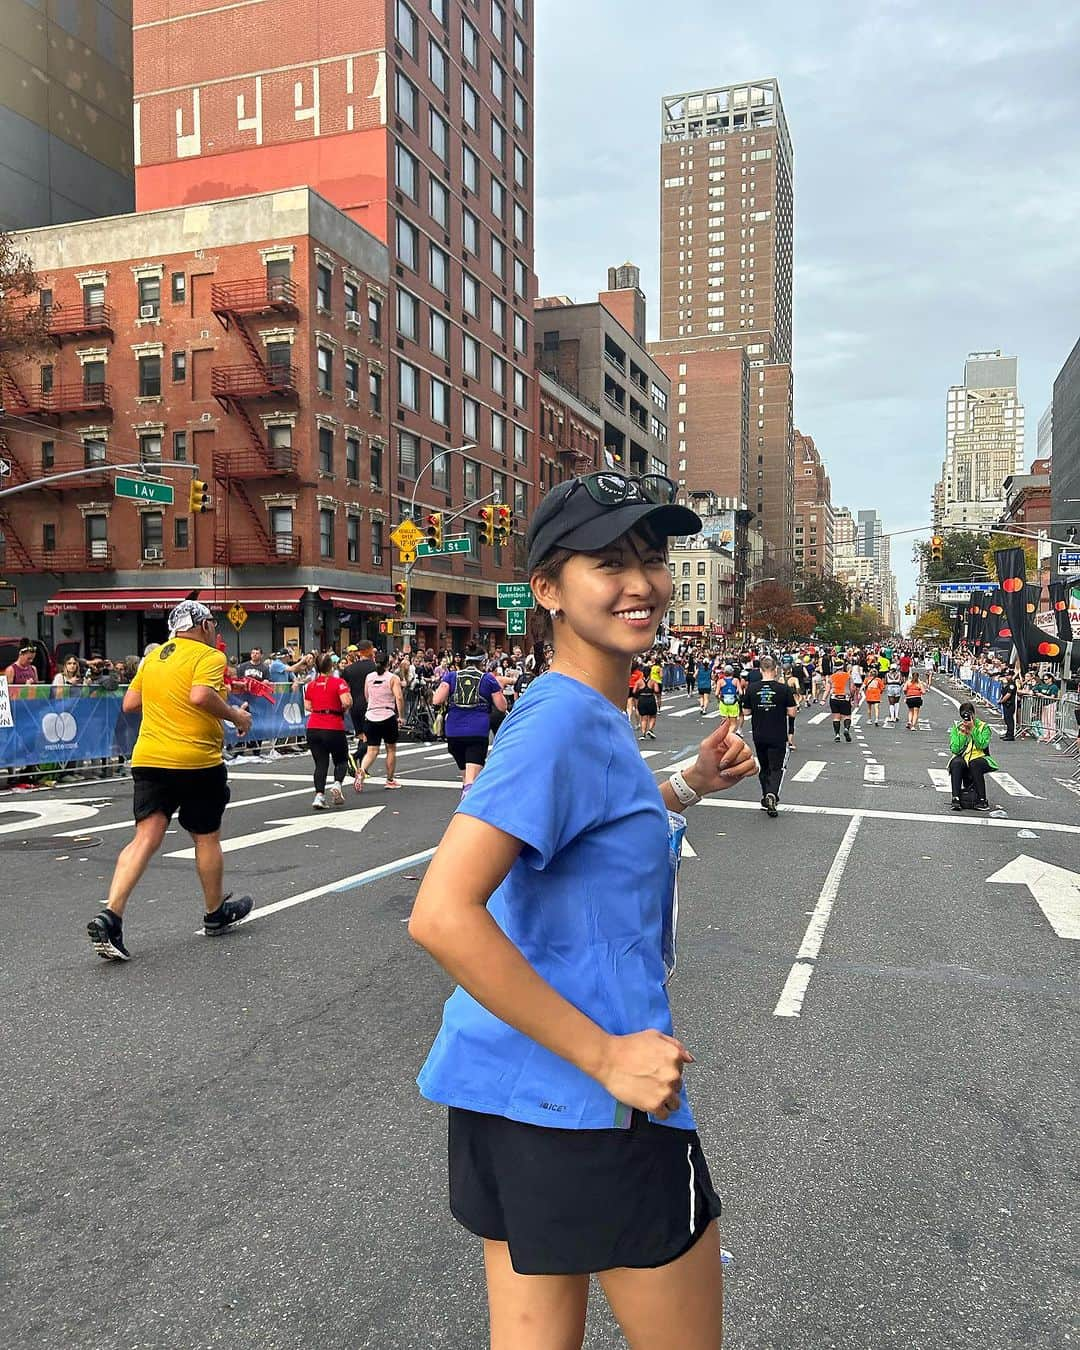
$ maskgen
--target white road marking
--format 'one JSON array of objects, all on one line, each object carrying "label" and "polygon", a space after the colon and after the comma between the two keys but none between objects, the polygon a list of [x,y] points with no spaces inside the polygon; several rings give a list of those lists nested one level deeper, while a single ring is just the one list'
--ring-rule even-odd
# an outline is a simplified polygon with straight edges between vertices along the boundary
[{"label": "white road marking", "polygon": [[816,725],[821,723],[828,719],[832,714],[828,711],[823,711],[808,719],[808,725]]},{"label": "white road marking", "polygon": [[640,752],[643,759],[651,758],[657,756],[663,752],[657,749],[651,749],[649,750],[643,750]]},{"label": "white road marking", "polygon": [[884,783],[885,779],[885,766],[877,763],[867,763],[864,767],[864,781],[871,783]]},{"label": "white road marking", "polygon": [[1018,884],[1027,886],[1057,935],[1062,938],[1072,940],[1080,939],[1080,875],[1070,870],[1022,854],[987,879],[988,883]]},{"label": "white road marking", "polygon": [[679,718],[688,716],[699,711],[699,706],[696,705],[691,707],[668,713],[666,715],[672,718]]},{"label": "white road marking", "polygon": [[[273,793],[246,799],[236,799],[229,802],[225,809],[229,810],[241,807],[313,793],[313,788],[310,784],[310,775],[278,775],[287,779],[299,779],[309,783],[308,787]],[[126,829],[134,830],[134,822],[130,818],[121,821],[93,827],[95,834]],[[84,830],[61,832],[60,838],[85,833]]]},{"label": "white road marking", "polygon": [[[1018,829],[1023,828],[1080,836],[1080,825],[1021,819],[1008,819],[1003,812],[1000,818],[979,814],[969,816],[953,813],[935,814],[894,811],[856,807],[841,807],[785,804],[785,812],[846,817],[857,816],[875,819],[919,822],[951,827],[973,827]],[[725,809],[760,811],[760,803],[741,800],[725,801],[712,797],[705,797],[699,805]]]},{"label": "white road marking", "polygon": [[[224,854],[327,828],[359,833],[383,810],[383,805],[357,808],[347,811],[336,811],[332,809],[310,815],[268,822],[269,828],[222,840],[221,847]],[[195,857],[195,847],[191,847],[168,852],[163,856],[172,858],[191,859]]]},{"label": "white road marking", "polygon": [[[30,802],[20,796],[12,799],[0,809],[0,819],[7,814],[21,813],[33,817],[32,819],[18,819],[0,824],[0,834],[19,833],[28,830],[89,819],[97,815],[100,808],[79,802],[50,800]],[[85,830],[63,832],[65,838],[75,834],[85,834]]]},{"label": "white road marking", "polygon": [[673,773],[680,771],[696,763],[698,757],[696,753],[671,764],[660,770],[654,770],[654,772]]},{"label": "white road marking", "polygon": [[795,1018],[800,1016],[803,1003],[828,924],[844,871],[859,829],[860,816],[852,816],[832,863],[813,911],[800,948],[774,1011],[774,1016]]},{"label": "white road marking", "polygon": [[992,775],[991,781],[1003,788],[1010,795],[1016,797],[1031,797],[1035,795],[1015,779],[1010,773],[998,771]]},{"label": "white road marking", "polygon": [[926,770],[936,791],[943,793],[951,793],[951,778],[947,769],[931,767]]},{"label": "white road marking", "polygon": [[698,855],[684,835],[681,848],[681,859],[697,858]]},{"label": "white road marking", "polygon": [[804,783],[811,783],[816,780],[824,768],[826,762],[822,761],[809,760],[801,766],[799,770],[792,775],[792,781]]}]

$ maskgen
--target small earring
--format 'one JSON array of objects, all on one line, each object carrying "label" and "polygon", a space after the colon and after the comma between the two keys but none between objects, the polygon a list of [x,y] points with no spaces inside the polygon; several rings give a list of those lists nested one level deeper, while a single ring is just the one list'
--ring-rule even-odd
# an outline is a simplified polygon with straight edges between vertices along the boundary
[{"label": "small earring", "polygon": [[559,607],[554,607],[549,610],[550,617],[554,620],[559,616],[560,612]]}]

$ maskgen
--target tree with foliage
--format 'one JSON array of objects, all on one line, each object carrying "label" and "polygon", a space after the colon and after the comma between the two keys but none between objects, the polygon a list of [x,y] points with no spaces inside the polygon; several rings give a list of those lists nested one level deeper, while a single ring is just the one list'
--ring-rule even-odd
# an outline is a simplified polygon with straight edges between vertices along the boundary
[{"label": "tree with foliage", "polygon": [[816,631],[826,640],[839,641],[844,617],[851,613],[853,599],[851,589],[843,582],[832,576],[826,577],[809,577],[802,585],[798,593],[799,600],[808,604],[808,612],[814,615]]},{"label": "tree with foliage", "polygon": [[1039,574],[1038,549],[1036,541],[1003,533],[993,533],[986,544],[983,555],[985,566],[992,579],[996,580],[997,574],[995,552],[1008,548],[1023,547],[1026,566],[1026,577],[1028,581],[1037,581]]},{"label": "tree with foliage", "polygon": [[945,643],[950,642],[952,630],[952,621],[943,608],[934,608],[926,611],[917,618],[911,630],[911,637],[916,640]]},{"label": "tree with foliage", "polygon": [[49,311],[36,302],[42,284],[29,255],[19,251],[11,234],[0,232],[0,352],[13,351],[29,355],[44,347],[49,341]]},{"label": "tree with foliage", "polygon": [[749,594],[746,601],[746,625],[752,631],[781,640],[807,637],[814,630],[816,614],[795,605],[795,597],[791,589],[777,582],[767,582],[758,585]]}]

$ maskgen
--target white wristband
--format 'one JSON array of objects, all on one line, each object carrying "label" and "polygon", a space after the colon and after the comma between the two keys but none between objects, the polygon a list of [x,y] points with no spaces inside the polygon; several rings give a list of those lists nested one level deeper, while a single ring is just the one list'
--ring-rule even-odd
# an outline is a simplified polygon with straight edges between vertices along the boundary
[{"label": "white wristband", "polygon": [[697,793],[687,782],[681,772],[677,771],[668,781],[681,805],[685,807],[691,806],[701,801],[701,794]]}]

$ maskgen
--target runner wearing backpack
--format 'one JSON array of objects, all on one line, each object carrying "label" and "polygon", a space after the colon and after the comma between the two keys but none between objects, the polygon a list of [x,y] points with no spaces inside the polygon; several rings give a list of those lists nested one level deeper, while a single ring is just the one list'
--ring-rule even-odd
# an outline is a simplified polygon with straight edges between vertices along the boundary
[{"label": "runner wearing backpack", "polygon": [[462,773],[462,793],[463,797],[476,779],[486,760],[488,750],[492,707],[502,713],[507,712],[507,703],[500,684],[496,677],[483,671],[484,654],[471,648],[466,655],[466,662],[462,670],[445,672],[432,700],[434,708],[447,704],[445,727],[448,749]]}]

